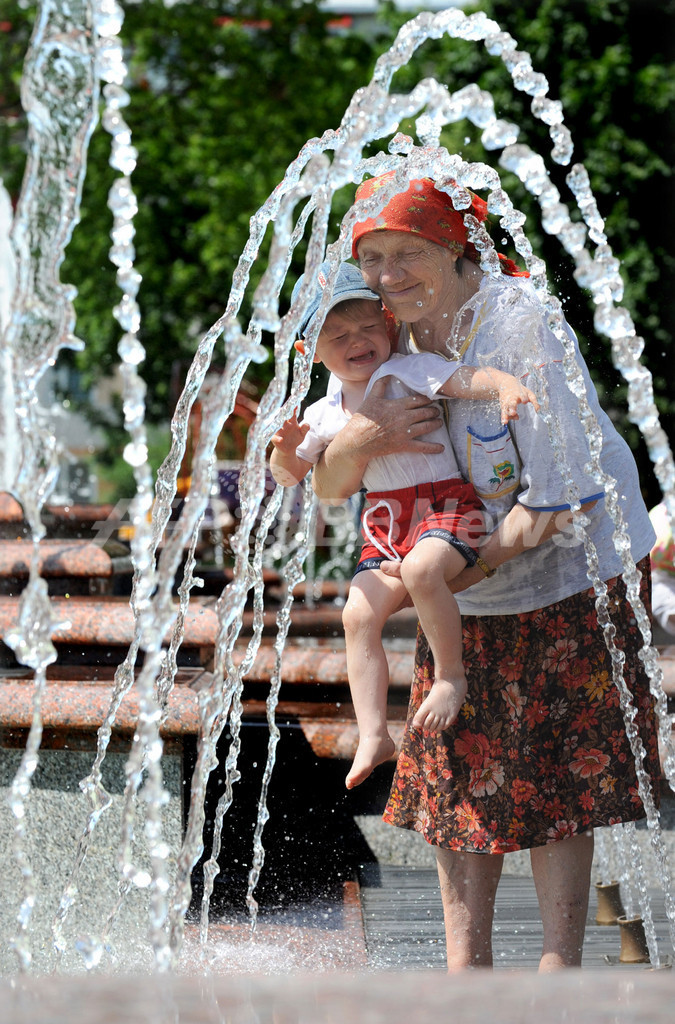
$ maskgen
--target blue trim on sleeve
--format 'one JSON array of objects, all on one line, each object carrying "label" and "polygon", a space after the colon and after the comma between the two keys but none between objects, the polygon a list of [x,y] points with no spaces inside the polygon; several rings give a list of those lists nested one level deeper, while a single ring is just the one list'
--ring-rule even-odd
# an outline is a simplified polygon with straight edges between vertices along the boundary
[{"label": "blue trim on sleeve", "polygon": [[[569,510],[571,507],[569,503],[553,506],[533,506],[520,502],[524,507],[531,511],[554,512]],[[579,499],[582,505],[593,501],[597,501],[604,498],[604,491],[593,495]]]}]

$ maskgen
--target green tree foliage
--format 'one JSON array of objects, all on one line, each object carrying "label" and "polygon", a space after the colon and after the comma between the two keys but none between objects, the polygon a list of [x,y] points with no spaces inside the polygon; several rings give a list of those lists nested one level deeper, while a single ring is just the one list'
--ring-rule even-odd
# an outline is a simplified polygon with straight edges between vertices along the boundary
[{"label": "green tree foliage", "polygon": [[[306,140],[338,125],[353,92],[369,80],[375,62],[408,16],[381,2],[378,20],[365,34],[333,27],[316,2],[279,3],[274,0],[187,0],[166,8],[162,0],[126,1],[123,33],[131,72],[131,103],[126,112],[140,156],[132,180],[140,204],[136,224],[137,266],[144,279],[140,294],[151,419],[164,420],[171,410],[171,363],[189,359],[201,334],[223,310],[237,258],[248,236],[250,217],[266,199]],[[627,304],[647,342],[647,360],[654,374],[659,404],[668,424],[672,422],[669,391],[674,372],[672,343],[673,316],[668,284],[673,269],[672,114],[675,79],[671,57],[673,0],[478,0],[466,9],[483,10],[512,35],[549,80],[551,98],[561,98],[575,145],[574,159],[586,163],[614,251],[623,261]],[[110,140],[100,129],[92,139],[81,221],[71,242],[62,277],[77,286],[78,333],[87,343],[86,352],[72,357],[92,379],[114,368],[119,330],[110,313],[119,296],[107,255],[110,218],[105,199],[114,174],[107,165]],[[404,91],[429,74],[455,90],[474,80],[493,94],[499,115],[523,125],[523,140],[544,152],[551,148],[546,128],[531,119],[528,96],[515,92],[504,66],[478,43],[447,39],[428,42],[394,79],[393,91]],[[17,88],[21,62],[33,16],[32,2],[16,8],[0,32],[0,172],[15,195],[20,185],[23,136]],[[592,370],[610,405],[622,406],[620,379],[609,372],[608,345],[592,333],[592,312],[574,284],[560,247],[538,231],[531,200],[526,195],[515,199],[532,218],[526,229],[551,268],[551,283],[568,302],[569,317],[582,334]],[[486,160],[474,128],[463,124],[446,130],[443,141],[468,159]],[[350,199],[340,196],[334,219],[339,220]],[[564,168],[554,178],[565,196]],[[509,190],[517,184],[504,175]]]},{"label": "green tree foliage", "polygon": [[[144,280],[139,298],[143,316],[142,339],[148,354],[145,371],[151,382],[148,399],[150,417],[166,417],[170,404],[171,362],[191,358],[199,336],[221,313],[229,291],[233,271],[248,235],[250,217],[269,195],[306,139],[339,122],[352,89],[344,80],[361,80],[370,70],[372,43],[355,34],[341,35],[329,31],[315,4],[280,4],[272,2],[224,3],[218,0],[179,3],[166,8],[161,0],[126,3],[123,36],[128,47],[131,103],[125,112],[140,158],[131,180],[139,201],[136,230],[137,267]],[[111,220],[105,201],[115,173],[108,167],[109,137],[100,129],[92,139],[80,223],[70,246],[62,277],[78,286],[78,332],[88,346],[78,365],[94,375],[114,368],[119,330],[109,313],[119,296],[107,256]],[[18,35],[25,43],[27,11]]]}]

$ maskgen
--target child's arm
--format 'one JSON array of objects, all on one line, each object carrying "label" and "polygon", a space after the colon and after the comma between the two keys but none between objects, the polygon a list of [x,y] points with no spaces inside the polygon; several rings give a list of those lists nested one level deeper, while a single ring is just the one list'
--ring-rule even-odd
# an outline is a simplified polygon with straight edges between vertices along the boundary
[{"label": "child's arm", "polygon": [[300,482],[313,467],[310,462],[297,456],[296,451],[306,435],[310,428],[309,424],[302,425],[298,423],[297,416],[295,413],[271,439],[274,449],[270,458],[270,468],[275,481],[280,485],[290,487]]},{"label": "child's arm", "polygon": [[438,392],[448,397],[473,400],[498,399],[500,403],[502,425],[509,420],[518,418],[517,408],[518,404],[532,403],[535,411],[539,411],[539,404],[534,393],[523,385],[512,375],[488,366],[480,368],[462,365],[441,387]]}]

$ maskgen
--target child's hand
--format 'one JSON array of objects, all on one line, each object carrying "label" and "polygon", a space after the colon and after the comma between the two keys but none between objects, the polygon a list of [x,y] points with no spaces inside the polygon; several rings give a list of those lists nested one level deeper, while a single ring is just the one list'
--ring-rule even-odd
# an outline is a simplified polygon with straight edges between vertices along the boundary
[{"label": "child's hand", "polygon": [[308,424],[301,425],[298,422],[296,413],[291,418],[284,422],[278,433],[271,438],[271,442],[281,454],[295,455],[296,450],[301,444],[310,428]]},{"label": "child's hand", "polygon": [[499,390],[499,400],[501,412],[501,423],[505,424],[512,419],[518,419],[517,405],[531,403],[536,411],[539,412],[539,404],[533,392],[520,383],[517,379],[513,379],[500,385]]}]

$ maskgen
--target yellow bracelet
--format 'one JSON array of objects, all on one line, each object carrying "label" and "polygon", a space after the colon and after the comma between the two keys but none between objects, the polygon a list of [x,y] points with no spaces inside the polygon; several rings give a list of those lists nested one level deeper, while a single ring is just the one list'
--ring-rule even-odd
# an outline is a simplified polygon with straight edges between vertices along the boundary
[{"label": "yellow bracelet", "polygon": [[488,564],[481,556],[477,555],[476,558],[476,563],[479,567],[484,573],[487,578],[491,577],[496,573],[496,569],[490,567]]}]

